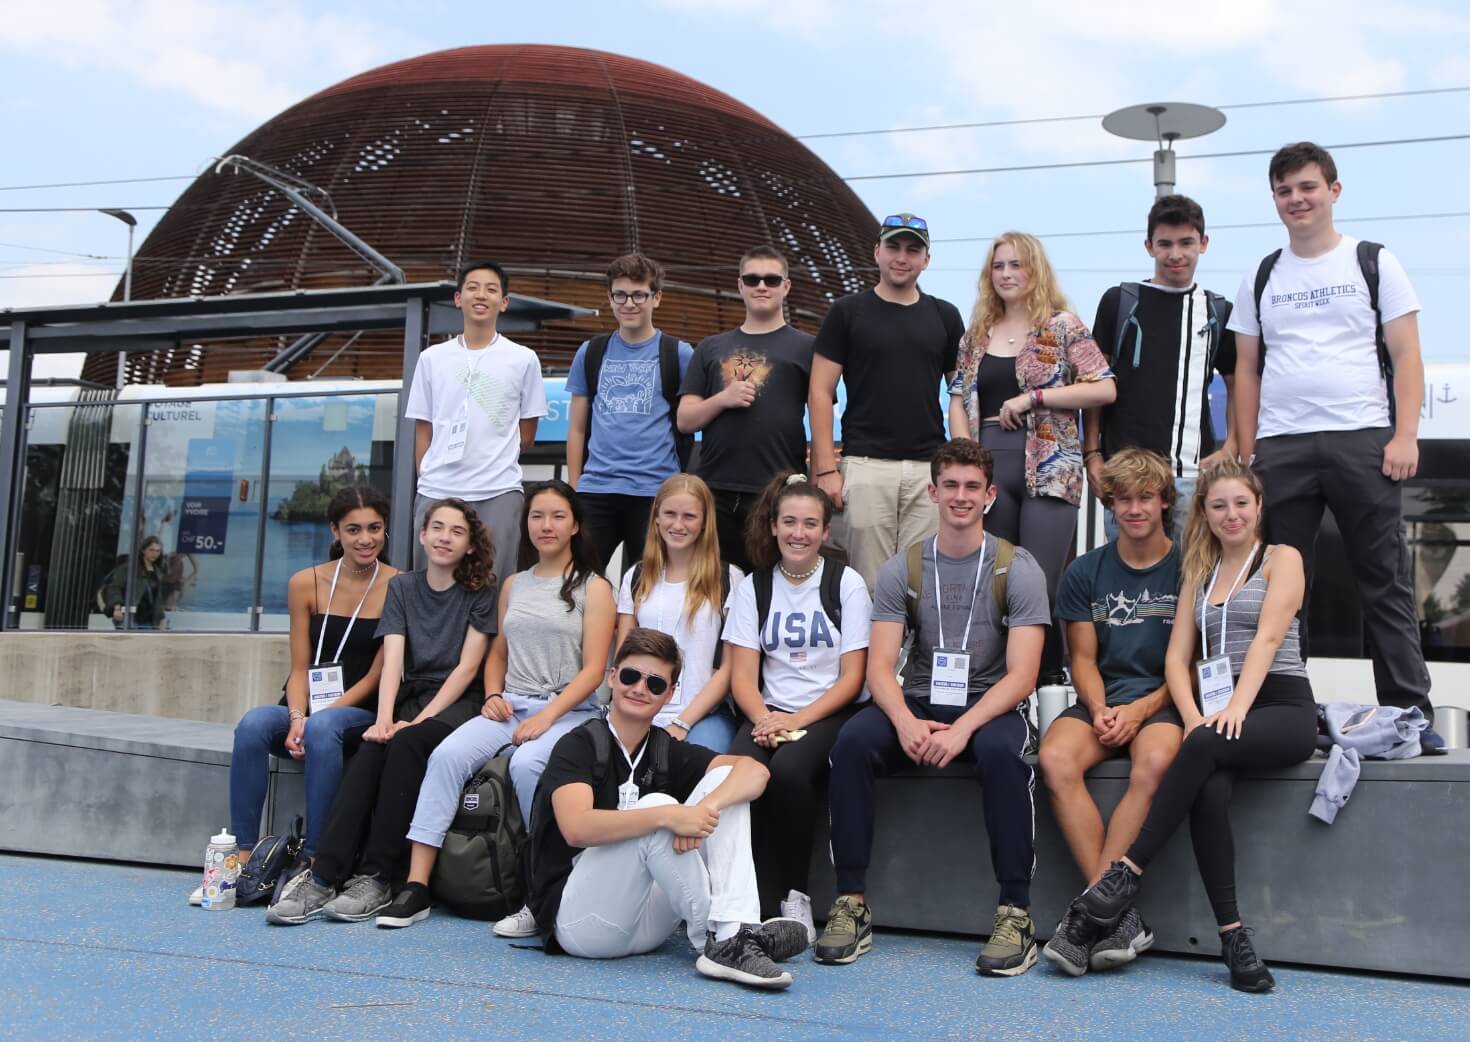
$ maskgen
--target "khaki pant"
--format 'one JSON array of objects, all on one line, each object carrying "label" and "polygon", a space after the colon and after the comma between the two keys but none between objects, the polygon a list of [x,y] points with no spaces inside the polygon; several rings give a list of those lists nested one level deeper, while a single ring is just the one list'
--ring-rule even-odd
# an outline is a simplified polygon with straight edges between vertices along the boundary
[{"label": "khaki pant", "polygon": [[938,527],[937,507],[928,496],[929,466],[927,461],[877,459],[865,457],[845,457],[840,465],[844,482],[844,512],[834,515],[831,540],[846,549],[849,565],[857,570],[872,592],[881,565],[915,542],[934,534]]}]

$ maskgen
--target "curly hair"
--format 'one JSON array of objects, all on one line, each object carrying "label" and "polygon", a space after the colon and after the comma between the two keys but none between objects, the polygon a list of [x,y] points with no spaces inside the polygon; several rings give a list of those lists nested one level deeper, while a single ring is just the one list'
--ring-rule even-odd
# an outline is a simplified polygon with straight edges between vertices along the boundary
[{"label": "curly hair", "polygon": [[1022,302],[1029,329],[1041,329],[1054,312],[1070,310],[1069,304],[1057,284],[1056,277],[1040,241],[1032,235],[1016,231],[1006,231],[993,240],[977,282],[977,296],[967,333],[973,343],[979,341],[1006,314],[1006,305],[994,288],[991,271],[997,250],[1005,244],[1012,247],[1028,277]]},{"label": "curly hair", "polygon": [[469,527],[469,546],[465,555],[456,565],[453,574],[454,580],[469,591],[474,592],[490,587],[497,581],[493,571],[494,553],[490,531],[480,518],[474,508],[460,498],[449,497],[431,503],[425,514],[422,531],[426,531],[434,515],[442,509],[452,509],[461,513]]}]

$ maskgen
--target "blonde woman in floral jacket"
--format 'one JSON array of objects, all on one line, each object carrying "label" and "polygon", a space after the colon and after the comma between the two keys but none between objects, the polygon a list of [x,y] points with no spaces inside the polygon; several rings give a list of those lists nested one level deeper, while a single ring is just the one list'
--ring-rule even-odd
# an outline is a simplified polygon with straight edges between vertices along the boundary
[{"label": "blonde woman in floral jacket", "polygon": [[[1086,326],[1069,310],[1041,244],[1033,235],[1007,231],[994,240],[977,285],[977,300],[960,349],[957,374],[951,388],[950,423],[952,435],[973,437],[994,454],[997,496],[986,522],[986,529],[1030,551],[1045,571],[1049,601],[1054,605],[1057,587],[1074,538],[1084,472],[1079,431],[1079,410],[1111,404],[1117,395],[1113,374]],[[1063,658],[1056,624],[1049,628],[1041,665],[1041,683],[1060,681]]]}]

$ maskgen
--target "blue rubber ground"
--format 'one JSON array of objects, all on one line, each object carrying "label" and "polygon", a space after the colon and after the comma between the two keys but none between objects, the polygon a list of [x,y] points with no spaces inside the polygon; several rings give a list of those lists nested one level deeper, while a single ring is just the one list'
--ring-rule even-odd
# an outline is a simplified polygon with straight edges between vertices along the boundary
[{"label": "blue rubber ground", "polygon": [[758,993],[698,976],[686,945],[677,938],[649,956],[596,964],[517,948],[493,936],[488,925],[437,912],[425,923],[399,931],[322,921],[291,928],[268,926],[260,908],[209,913],[185,904],[196,877],[183,871],[0,855],[0,1038],[22,1039],[370,1039],[732,1040],[931,1039],[1283,1040],[1464,1039],[1470,1036],[1470,988],[1445,982],[1275,967],[1279,989],[1269,996],[1247,996],[1229,990],[1222,963],[1209,959],[1148,955],[1121,971],[1066,979],[1045,962],[1021,978],[979,979],[972,970],[977,941],[880,932],[873,952],[849,967],[822,967],[805,960],[790,963],[797,982],[785,993]]}]

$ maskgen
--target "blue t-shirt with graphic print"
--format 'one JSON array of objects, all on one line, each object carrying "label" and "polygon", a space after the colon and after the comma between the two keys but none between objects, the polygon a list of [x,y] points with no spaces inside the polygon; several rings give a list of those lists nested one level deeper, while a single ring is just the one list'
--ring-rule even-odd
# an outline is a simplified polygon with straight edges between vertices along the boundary
[{"label": "blue t-shirt with graphic print", "polygon": [[[582,492],[653,497],[664,480],[679,470],[670,411],[661,386],[659,358],[659,331],[655,331],[650,339],[632,345],[613,332],[602,362],[596,394],[590,396],[590,436],[578,489]],[[575,355],[565,384],[570,395],[589,396],[585,361],[588,343],[584,342]],[[678,348],[681,381],[694,351],[690,344],[680,340]]]}]

